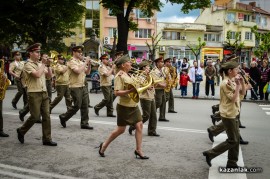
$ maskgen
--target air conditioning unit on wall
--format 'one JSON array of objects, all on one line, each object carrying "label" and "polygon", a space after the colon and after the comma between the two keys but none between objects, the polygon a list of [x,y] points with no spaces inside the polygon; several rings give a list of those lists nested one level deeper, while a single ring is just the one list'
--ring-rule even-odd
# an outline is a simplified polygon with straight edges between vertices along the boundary
[{"label": "air conditioning unit on wall", "polygon": [[166,50],[165,46],[160,46],[160,51],[164,52]]},{"label": "air conditioning unit on wall", "polygon": [[186,40],[186,36],[181,36],[181,40]]},{"label": "air conditioning unit on wall", "polygon": [[106,45],[110,44],[110,37],[104,37],[104,45]]},{"label": "air conditioning unit on wall", "polygon": [[228,20],[227,21],[226,19],[226,23],[229,24],[232,22]]},{"label": "air conditioning unit on wall", "polygon": [[147,23],[151,23],[152,22],[152,18],[147,18],[146,21]]}]

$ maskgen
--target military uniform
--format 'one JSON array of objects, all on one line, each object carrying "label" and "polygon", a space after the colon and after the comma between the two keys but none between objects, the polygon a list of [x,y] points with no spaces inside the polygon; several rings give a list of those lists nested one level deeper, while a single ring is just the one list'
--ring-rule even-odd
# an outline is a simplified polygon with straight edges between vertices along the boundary
[{"label": "military uniform", "polygon": [[[117,125],[120,126],[132,125],[133,126],[138,122],[142,121],[142,118],[141,113],[136,102],[135,102],[127,95],[125,96],[119,96],[119,101],[116,108],[117,112]],[[132,80],[128,74],[121,70],[116,74],[114,84],[114,89],[115,91],[122,90],[127,90],[128,88],[128,84],[132,84]]]},{"label": "military uniform", "polygon": [[[12,105],[15,107],[22,95],[23,95],[23,99],[25,105],[27,101],[27,96],[24,95],[25,94],[24,89],[21,82],[21,78],[14,78],[14,80],[17,86],[18,91],[12,101]],[[10,64],[9,71],[11,71],[17,75],[15,76],[21,77],[21,74],[23,70],[24,64],[24,62],[22,61],[15,61],[17,60],[14,61]]]},{"label": "military uniform", "polygon": [[[158,109],[159,107],[160,111],[159,120],[163,120],[167,118],[165,118],[166,108],[166,100],[164,88],[160,87],[156,85],[155,88],[155,95],[156,109]],[[164,66],[163,68],[162,66],[162,69],[154,68],[154,72],[156,75],[157,76],[161,78],[159,79],[164,79],[165,81],[165,75],[163,71]]]},{"label": "military uniform", "polygon": [[28,100],[30,112],[30,116],[22,126],[18,130],[19,134],[25,135],[27,132],[34,124],[40,118],[40,114],[41,112],[42,120],[42,128],[43,136],[42,138],[43,142],[50,142],[51,140],[51,124],[49,112],[49,98],[47,92],[45,78],[45,74],[43,73],[40,78],[36,78],[30,74],[34,71],[36,71],[41,67],[41,63],[35,62],[30,59],[25,65],[24,71],[26,72],[27,76],[27,88]]},{"label": "military uniform", "polygon": [[[223,142],[211,149],[207,151],[203,152],[203,155],[207,157],[206,158],[207,163],[211,166],[211,160],[221,154],[228,150],[228,156],[227,167],[237,167],[238,156],[239,152],[239,140],[240,142],[239,126],[237,116],[239,114],[240,110],[240,98],[238,95],[238,100],[237,98],[236,102],[232,101],[233,96],[235,92],[236,84],[234,80],[227,77],[225,77],[221,84],[220,89],[220,106],[219,106],[221,118],[224,126],[225,127],[228,138],[227,140]],[[228,62],[223,65],[224,70],[225,69],[232,69],[237,67],[239,63],[233,62]]]},{"label": "military uniform", "polygon": [[112,74],[107,75],[110,70],[111,72],[111,68],[110,67],[103,64],[103,65],[98,68],[98,70],[100,77],[100,84],[102,92],[103,92],[104,98],[101,102],[94,107],[96,113],[98,114],[98,111],[101,109],[105,106],[107,107],[107,116],[113,116],[113,97],[112,84],[112,80],[113,78]]},{"label": "military uniform", "polygon": [[[47,91],[49,98],[49,99],[51,103],[52,95],[52,77],[47,77],[46,75],[46,85]],[[46,67],[49,68],[51,67]]]},{"label": "military uniform", "polygon": [[65,123],[74,115],[76,114],[79,109],[81,112],[81,124],[80,124],[82,129],[92,129],[94,128],[90,127],[88,121],[89,121],[89,117],[88,112],[89,112],[88,105],[89,104],[88,99],[88,91],[85,87],[85,77],[86,75],[84,70],[83,70],[78,74],[73,71],[76,68],[83,65],[85,63],[77,59],[72,58],[68,63],[69,77],[70,82],[69,87],[70,87],[70,91],[74,105],[69,108],[66,113],[59,115],[60,121],[63,127],[65,127]]},{"label": "military uniform", "polygon": [[64,71],[66,67],[66,65],[63,65],[58,63],[55,67],[54,69],[55,75],[56,81],[55,79],[55,84],[57,93],[57,97],[51,102],[50,107],[50,111],[61,101],[64,96],[65,98],[65,102],[67,107],[67,111],[72,105],[72,102],[70,93],[69,84],[69,74],[67,69],[64,73]]}]

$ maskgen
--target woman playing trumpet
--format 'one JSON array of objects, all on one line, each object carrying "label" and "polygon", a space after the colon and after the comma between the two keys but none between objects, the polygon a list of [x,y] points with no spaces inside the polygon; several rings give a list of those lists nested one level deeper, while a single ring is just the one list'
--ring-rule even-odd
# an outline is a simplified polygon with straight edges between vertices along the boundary
[{"label": "woman playing trumpet", "polygon": [[128,89],[128,84],[132,84],[132,78],[128,74],[131,68],[131,64],[129,56],[125,55],[118,59],[116,65],[120,71],[116,74],[114,84],[114,92],[116,96],[119,96],[119,101],[116,108],[117,112],[117,127],[104,142],[100,144],[99,149],[99,154],[101,157],[105,157],[104,153],[110,143],[120,135],[124,133],[127,125],[132,125],[136,127],[136,131],[135,135],[136,141],[136,148],[134,152],[135,156],[139,156],[139,159],[148,159],[149,157],[144,156],[142,150],[142,132],[143,126],[141,113],[139,109],[137,104],[130,98],[128,94],[135,91],[135,88]]}]

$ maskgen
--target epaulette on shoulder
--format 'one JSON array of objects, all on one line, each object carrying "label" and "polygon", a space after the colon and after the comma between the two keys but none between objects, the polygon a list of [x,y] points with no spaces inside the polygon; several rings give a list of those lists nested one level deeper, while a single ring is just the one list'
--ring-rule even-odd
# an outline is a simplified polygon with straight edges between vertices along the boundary
[{"label": "epaulette on shoulder", "polygon": [[115,76],[115,77],[120,76],[121,76],[125,73],[123,71],[119,71]]}]

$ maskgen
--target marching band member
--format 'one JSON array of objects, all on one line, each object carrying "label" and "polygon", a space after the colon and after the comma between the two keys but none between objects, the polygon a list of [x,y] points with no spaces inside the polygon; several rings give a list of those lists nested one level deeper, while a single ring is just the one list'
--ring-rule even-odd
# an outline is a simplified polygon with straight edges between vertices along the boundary
[{"label": "marching band member", "polygon": [[52,141],[51,136],[51,123],[49,111],[49,99],[46,87],[45,74],[49,76],[52,74],[51,69],[46,70],[44,63],[39,63],[38,61],[40,57],[40,50],[41,44],[37,43],[32,45],[27,48],[27,52],[29,53],[30,58],[24,67],[24,71],[26,75],[27,81],[26,79],[27,84],[28,104],[29,104],[30,116],[21,127],[17,129],[18,139],[21,143],[24,143],[24,136],[27,132],[34,124],[39,119],[41,113],[42,119],[42,131],[43,135],[42,139],[43,141],[43,145],[53,146],[57,146],[57,143]]},{"label": "marching band member", "polygon": [[95,112],[98,117],[99,115],[99,110],[103,108],[105,105],[107,108],[107,117],[115,117],[117,116],[113,115],[113,96],[112,85],[113,73],[114,69],[109,67],[109,60],[108,55],[105,54],[100,57],[102,64],[103,65],[99,66],[98,70],[100,77],[100,85],[104,98],[101,102],[94,107]]},{"label": "marching band member", "polygon": [[65,98],[65,102],[67,107],[67,111],[72,105],[72,101],[70,93],[69,84],[69,76],[68,69],[67,65],[64,64],[64,58],[62,55],[58,55],[58,62],[55,67],[54,69],[55,77],[55,87],[57,92],[57,96],[50,104],[50,113],[54,107],[61,101],[64,96]]},{"label": "marching band member", "polygon": [[[169,122],[167,121],[170,121],[165,118],[166,106],[166,101],[164,88],[166,87],[166,82],[160,82],[155,85],[155,96],[156,108],[159,108],[160,110],[160,112],[159,121]],[[156,75],[163,79],[165,79],[165,75],[163,71],[164,71],[164,63],[162,57],[155,59],[155,63],[156,67],[153,70]]]},{"label": "marching band member", "polygon": [[114,91],[115,95],[119,97],[119,101],[116,108],[117,112],[117,127],[110,135],[105,141],[105,142],[100,144],[99,149],[99,154],[101,157],[105,157],[104,153],[110,143],[120,135],[124,133],[127,125],[132,125],[136,127],[136,131],[135,135],[136,141],[136,148],[134,152],[135,156],[139,156],[139,159],[149,159],[149,157],[143,155],[142,149],[141,144],[142,146],[142,130],[143,126],[141,113],[136,102],[135,102],[127,95],[135,90],[134,88],[128,89],[128,84],[132,84],[132,80],[128,73],[131,68],[131,64],[130,59],[128,55],[125,55],[117,60],[116,66],[120,71],[116,75],[114,85],[115,83]]},{"label": "marching band member", "polygon": [[16,110],[17,108],[17,104],[22,95],[23,95],[23,99],[24,105],[26,104],[27,100],[27,96],[23,94],[25,94],[24,89],[21,82],[21,74],[23,70],[24,64],[23,60],[22,62],[21,59],[21,53],[19,51],[15,51],[11,54],[13,54],[14,60],[10,65],[9,70],[9,74],[13,76],[14,78],[15,84],[16,82],[18,92],[17,93],[13,99],[12,101],[12,105]]},{"label": "marching band member", "polygon": [[72,52],[73,56],[69,62],[68,61],[68,66],[70,83],[69,85],[74,105],[70,108],[64,113],[59,115],[61,125],[65,128],[66,128],[66,123],[79,109],[81,112],[81,129],[86,129],[93,130],[93,127],[89,126],[89,122],[88,124],[89,119],[88,110],[89,112],[88,105],[89,104],[88,97],[88,91],[85,87],[85,76],[89,74],[90,74],[91,67],[90,62],[90,57],[86,57],[86,59],[84,62],[82,61],[84,57],[82,55],[83,46],[76,46],[72,48]]}]

